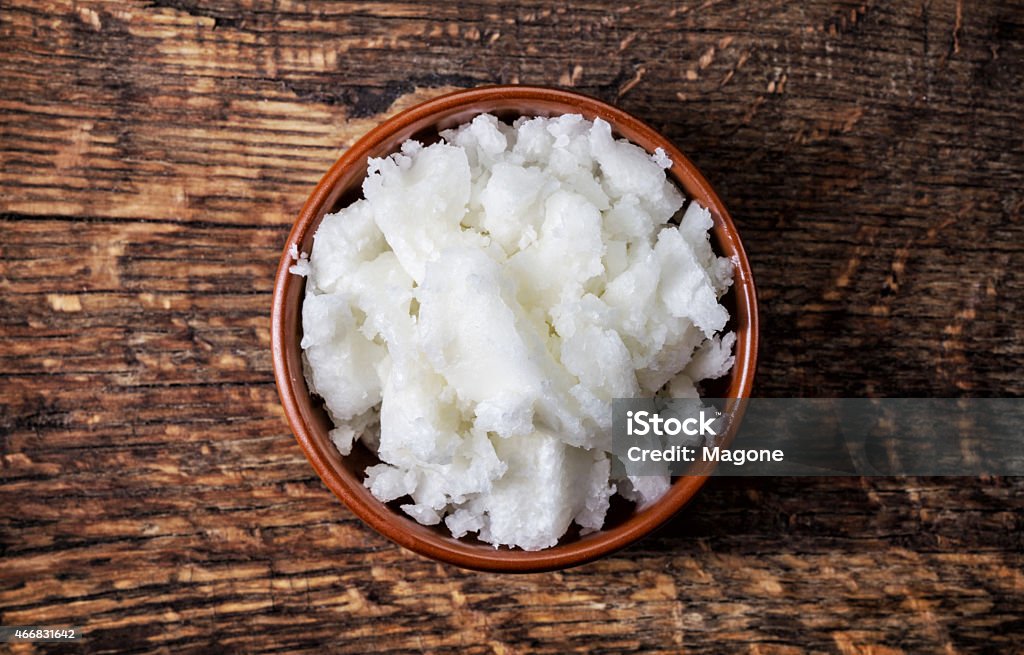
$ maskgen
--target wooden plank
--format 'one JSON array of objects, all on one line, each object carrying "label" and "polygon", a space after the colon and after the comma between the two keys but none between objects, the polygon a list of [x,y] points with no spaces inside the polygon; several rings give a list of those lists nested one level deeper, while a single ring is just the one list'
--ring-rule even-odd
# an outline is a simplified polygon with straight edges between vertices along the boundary
[{"label": "wooden plank", "polygon": [[[622,553],[572,571],[511,578],[454,570],[403,551],[364,527],[318,481],[287,430],[271,378],[268,312],[273,273],[290,224],[316,181],[343,150],[388,114],[454,88],[492,82],[571,86],[623,106],[674,139],[714,184],[740,226],[760,289],[764,333],[757,390],[764,395],[1022,395],[1024,146],[1024,7],[1020,3],[778,2],[385,3],[5,0],[0,3],[0,510],[0,624],[83,624],[88,652],[629,652],[1012,652],[1024,637],[1023,482],[1017,479],[717,479],[663,532]],[[38,644],[17,652],[49,652],[60,647]]]}]

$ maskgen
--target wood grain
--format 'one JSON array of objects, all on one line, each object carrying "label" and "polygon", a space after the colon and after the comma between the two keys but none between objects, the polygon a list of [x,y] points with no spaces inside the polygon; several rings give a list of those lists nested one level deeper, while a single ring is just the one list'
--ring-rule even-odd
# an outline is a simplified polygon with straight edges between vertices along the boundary
[{"label": "wood grain", "polygon": [[[741,230],[759,286],[764,333],[757,387],[760,395],[1024,395],[1024,224],[1024,6],[1019,2],[811,2],[450,3],[114,2],[0,0],[0,624],[83,624],[82,652],[602,652],[899,653],[1019,652],[1024,636],[1024,483],[1019,479],[811,479],[714,480],[670,526],[633,549],[572,571],[519,577],[464,573],[406,553],[369,530],[329,494],[307,464],[285,425],[271,377],[268,316],[273,272],[291,221],[320,175],[349,144],[391,112],[453,88],[500,82],[571,86],[623,106],[673,138],[715,184]],[[19,644],[12,652],[59,652],[63,644]]]}]

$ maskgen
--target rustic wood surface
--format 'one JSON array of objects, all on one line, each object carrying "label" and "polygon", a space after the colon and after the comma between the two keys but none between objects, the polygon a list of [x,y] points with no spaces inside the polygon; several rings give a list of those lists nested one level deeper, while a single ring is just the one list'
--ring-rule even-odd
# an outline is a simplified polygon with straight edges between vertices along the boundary
[{"label": "rustic wood surface", "polygon": [[[780,2],[776,0],[576,3],[512,2],[381,3],[245,2],[243,6],[187,0],[120,2],[0,0],[0,625],[73,624],[86,628],[80,652],[601,652],[900,653],[1021,652],[1024,641],[1024,479],[773,479],[713,481],[667,529],[633,548],[573,571],[527,576],[487,575],[448,568],[402,550],[362,525],[317,479],[288,431],[272,380],[268,318],[273,272],[290,224],[318,178],[348,145],[388,114],[449,89],[498,82],[572,86],[625,107],[671,136],[716,185],[742,232],[759,286],[764,332],[757,388],[761,395],[1024,395],[1024,224],[1024,5],[1020,2]],[[18,644],[11,652],[66,652],[65,644]]]}]

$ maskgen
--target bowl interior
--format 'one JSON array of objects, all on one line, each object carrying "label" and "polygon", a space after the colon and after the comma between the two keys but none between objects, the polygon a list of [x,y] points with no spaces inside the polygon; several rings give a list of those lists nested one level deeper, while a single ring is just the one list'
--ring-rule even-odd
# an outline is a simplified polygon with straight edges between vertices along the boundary
[{"label": "bowl interior", "polygon": [[736,362],[732,374],[704,387],[705,397],[749,398],[756,353],[757,325],[753,283],[744,251],[725,208],[695,167],[672,144],[632,116],[592,98],[562,91],[527,87],[492,87],[459,92],[421,104],[381,124],[346,152],[326,174],[306,204],[291,233],[278,273],[275,289],[272,338],[276,379],[286,413],[298,441],[326,485],[368,523],[391,539],[422,554],[469,568],[505,571],[528,571],[560,568],[585,562],[624,546],[656,528],[680,509],[706,479],[702,474],[677,478],[666,496],[642,512],[616,495],[603,530],[582,537],[574,527],[554,548],[535,552],[498,548],[471,538],[453,539],[444,526],[422,526],[397,508],[403,501],[382,505],[362,484],[365,468],[380,461],[360,443],[347,458],[340,455],[326,435],[333,426],[319,399],[310,395],[303,374],[301,355],[301,303],[305,280],[288,273],[288,246],[297,244],[300,251],[310,252],[314,235],[324,215],[336,211],[360,198],[368,158],[389,155],[410,137],[428,143],[438,140],[439,131],[465,123],[480,113],[491,113],[508,122],[520,116],[550,116],[576,112],[591,120],[599,116],[610,123],[614,132],[651,152],[661,146],[674,162],[669,174],[689,199],[696,199],[710,209],[714,222],[712,241],[716,252],[738,261],[734,284],[723,300],[731,316],[729,329],[737,331]]}]

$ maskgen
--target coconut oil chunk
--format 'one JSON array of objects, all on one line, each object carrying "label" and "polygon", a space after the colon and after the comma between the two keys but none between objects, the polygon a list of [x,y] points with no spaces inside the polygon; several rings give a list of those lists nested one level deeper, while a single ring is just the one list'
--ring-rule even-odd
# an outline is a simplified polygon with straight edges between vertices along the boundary
[{"label": "coconut oil chunk", "polygon": [[614,493],[643,506],[656,501],[671,485],[668,476],[615,480],[610,460],[612,399],[664,393],[695,398],[700,381],[725,375],[732,369],[735,335],[725,331],[730,315],[720,301],[732,282],[733,264],[714,253],[710,242],[711,214],[696,202],[688,202],[665,173],[673,164],[661,148],[653,154],[614,136],[607,122],[575,115],[518,119],[510,125],[484,113],[427,145],[411,140],[390,156],[369,161],[361,199],[322,220],[307,260],[303,254],[291,271],[307,278],[302,314],[305,376],[335,425],[330,438],[345,457],[359,441],[381,460],[366,470],[365,486],[382,502],[393,502],[421,524],[442,524],[456,537],[476,538],[492,545],[537,550],[552,547],[575,525],[582,534],[602,529]]}]

